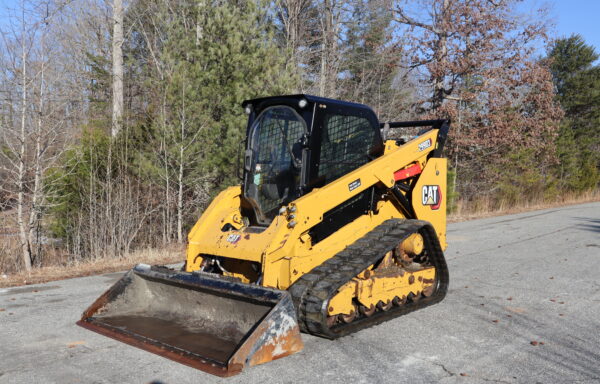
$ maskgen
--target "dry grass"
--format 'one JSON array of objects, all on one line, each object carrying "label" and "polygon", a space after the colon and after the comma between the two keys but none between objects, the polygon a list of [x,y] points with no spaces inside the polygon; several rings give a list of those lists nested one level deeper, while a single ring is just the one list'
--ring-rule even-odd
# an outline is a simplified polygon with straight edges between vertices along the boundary
[{"label": "dry grass", "polygon": [[94,261],[89,261],[73,263],[69,265],[61,265],[36,268],[30,273],[22,272],[5,276],[0,274],[0,287],[6,287],[35,284],[64,279],[78,277],[94,275],[113,272],[124,271],[131,268],[138,263],[155,264],[170,264],[184,261],[184,250],[182,246],[173,246],[163,249],[155,249],[137,250],[121,258],[107,259],[101,259]]},{"label": "dry grass", "polygon": [[519,202],[515,204],[510,204],[506,202],[500,202],[490,199],[482,199],[472,202],[458,201],[456,211],[448,216],[448,222],[457,222],[489,217],[518,213],[556,207],[600,201],[600,189],[588,192],[576,194],[566,194],[557,199],[548,201],[543,199],[525,200]]},{"label": "dry grass", "polygon": [[[0,272],[0,287],[6,287],[41,283],[68,278],[79,277],[126,270],[138,263],[155,264],[167,264],[181,262],[185,257],[183,246],[174,245],[163,249],[155,249],[137,250],[122,258],[106,259],[73,263],[65,263],[57,257],[53,259],[56,265],[33,269],[32,273],[21,272],[3,277]],[[552,201],[523,201],[518,204],[499,204],[490,200],[481,200],[467,204],[463,202],[458,202],[456,212],[448,216],[448,222],[456,222],[536,210],[595,201],[600,201],[600,190],[576,195],[565,195],[561,199]]]}]

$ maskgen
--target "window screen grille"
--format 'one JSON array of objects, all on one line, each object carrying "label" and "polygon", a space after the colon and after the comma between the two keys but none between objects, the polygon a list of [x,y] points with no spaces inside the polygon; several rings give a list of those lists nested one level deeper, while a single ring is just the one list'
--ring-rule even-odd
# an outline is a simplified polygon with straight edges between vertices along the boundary
[{"label": "window screen grille", "polygon": [[[268,189],[272,192],[269,196],[262,192],[258,194],[258,201],[264,214],[269,217],[273,216],[286,197],[290,198],[295,191],[298,176],[292,171],[292,154],[294,150],[294,146],[302,137],[305,132],[305,125],[303,120],[299,117],[288,107],[277,107],[265,111],[261,116],[256,127],[256,142],[254,147],[257,151],[257,169],[255,169],[255,183],[260,190]],[[275,193],[279,197],[274,197]]]},{"label": "window screen grille", "polygon": [[361,166],[369,161],[369,152],[373,145],[375,132],[368,120],[362,117],[341,115],[327,115],[325,118],[321,149],[320,160],[318,169],[319,177],[325,179],[325,183],[332,181],[349,172]]},{"label": "window screen grille", "polygon": [[282,163],[291,161],[290,151],[293,144],[301,138],[304,132],[304,124],[295,116],[291,110],[282,108],[280,109],[272,109],[268,111],[261,122],[258,140],[258,157],[257,161],[260,163],[282,162]]}]

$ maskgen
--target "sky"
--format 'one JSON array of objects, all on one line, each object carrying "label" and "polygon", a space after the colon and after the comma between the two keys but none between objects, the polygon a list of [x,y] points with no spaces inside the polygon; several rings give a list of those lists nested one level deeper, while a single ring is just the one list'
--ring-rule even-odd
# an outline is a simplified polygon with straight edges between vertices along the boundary
[{"label": "sky", "polygon": [[[551,8],[550,15],[555,26],[553,35],[557,37],[567,37],[574,33],[580,33],[587,43],[594,46],[599,54],[600,52],[600,0],[524,0],[521,11],[527,11],[547,5]],[[14,8],[18,6],[20,0],[0,0],[0,27],[7,22],[7,15],[5,11],[6,7]]]},{"label": "sky", "polygon": [[525,0],[523,6],[523,11],[539,8],[547,4],[550,8],[550,16],[554,25],[552,36],[557,37],[568,37],[575,33],[582,35],[586,43],[595,47],[597,52],[600,53],[600,0]]}]

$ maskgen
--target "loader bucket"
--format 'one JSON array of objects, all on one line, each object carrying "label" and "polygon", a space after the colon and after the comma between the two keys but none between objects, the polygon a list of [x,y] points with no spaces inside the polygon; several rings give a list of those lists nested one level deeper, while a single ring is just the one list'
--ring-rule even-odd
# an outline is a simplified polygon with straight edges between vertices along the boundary
[{"label": "loader bucket", "polygon": [[303,346],[293,304],[288,292],[247,284],[203,273],[188,273],[140,264],[128,272],[85,311],[78,325],[118,340],[218,376],[229,376],[237,374],[246,366],[253,366],[298,352]]}]

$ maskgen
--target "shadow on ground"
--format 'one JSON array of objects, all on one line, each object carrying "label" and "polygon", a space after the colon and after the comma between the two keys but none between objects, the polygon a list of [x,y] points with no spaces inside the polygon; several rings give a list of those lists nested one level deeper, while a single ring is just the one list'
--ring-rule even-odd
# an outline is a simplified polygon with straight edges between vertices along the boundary
[{"label": "shadow on ground", "polygon": [[578,228],[594,232],[596,232],[600,233],[600,219],[594,218],[576,217],[576,219],[577,219],[583,222],[583,223],[577,225]]}]

